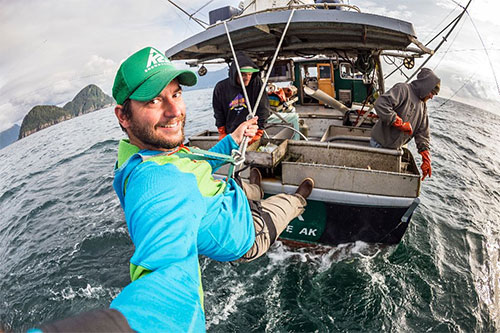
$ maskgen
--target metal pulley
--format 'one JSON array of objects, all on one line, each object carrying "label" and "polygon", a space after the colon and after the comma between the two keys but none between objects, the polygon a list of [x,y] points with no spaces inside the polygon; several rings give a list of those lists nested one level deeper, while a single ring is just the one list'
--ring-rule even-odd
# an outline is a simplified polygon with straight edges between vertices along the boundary
[{"label": "metal pulley", "polygon": [[198,72],[199,76],[203,76],[207,74],[208,70],[207,69],[203,64],[198,70]]},{"label": "metal pulley", "polygon": [[415,65],[415,61],[414,57],[405,57],[403,61],[403,65],[408,69],[412,69]]}]

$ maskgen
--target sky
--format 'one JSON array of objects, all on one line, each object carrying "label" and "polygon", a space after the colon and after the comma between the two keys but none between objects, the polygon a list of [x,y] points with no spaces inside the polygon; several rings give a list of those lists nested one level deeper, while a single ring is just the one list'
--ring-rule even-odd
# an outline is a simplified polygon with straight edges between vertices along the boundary
[{"label": "sky", "polygon": [[[23,117],[36,105],[61,105],[71,100],[82,88],[92,83],[97,85],[110,96],[115,73],[121,62],[134,52],[146,46],[153,46],[163,51],[203,29],[165,0],[18,0],[0,0],[0,132],[22,122]],[[469,10],[470,16],[465,17],[451,36],[427,65],[442,79],[441,97],[450,98],[486,109],[500,115],[500,90],[497,82],[500,78],[500,21],[498,17],[500,0],[472,0]],[[343,0],[359,7],[362,12],[388,16],[412,22],[419,40],[425,43],[459,13],[459,5],[465,6],[468,0]],[[240,1],[214,0],[196,16],[204,21],[208,21],[208,11],[227,5],[237,7]],[[191,14],[206,4],[209,0],[175,0]],[[385,85],[389,87],[404,78],[395,74]],[[416,66],[423,61],[417,59]],[[430,47],[438,45],[439,40]]]}]

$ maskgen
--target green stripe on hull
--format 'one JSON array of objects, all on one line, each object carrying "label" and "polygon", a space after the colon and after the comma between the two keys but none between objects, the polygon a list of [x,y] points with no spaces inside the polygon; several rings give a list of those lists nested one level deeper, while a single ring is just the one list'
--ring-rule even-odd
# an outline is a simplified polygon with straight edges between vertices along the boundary
[{"label": "green stripe on hull", "polygon": [[315,243],[318,242],[325,229],[327,214],[325,204],[320,201],[315,201],[309,200],[304,213],[290,222],[290,223],[280,236],[280,238],[288,239],[298,241],[311,242]]}]

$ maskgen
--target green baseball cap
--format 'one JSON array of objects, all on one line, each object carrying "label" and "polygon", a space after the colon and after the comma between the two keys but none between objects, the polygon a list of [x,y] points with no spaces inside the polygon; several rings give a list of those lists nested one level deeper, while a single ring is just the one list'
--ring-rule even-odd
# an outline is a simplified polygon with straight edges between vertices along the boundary
[{"label": "green baseball cap", "polygon": [[259,69],[254,68],[250,66],[240,67],[240,72],[245,73],[252,73],[259,72]]},{"label": "green baseball cap", "polygon": [[197,82],[197,77],[195,73],[189,70],[178,70],[174,66],[160,51],[152,47],[147,47],[135,53],[125,60],[121,65],[115,77],[112,93],[117,103],[121,105],[128,98],[139,101],[149,101],[158,95],[173,79],[177,78],[180,84],[188,86],[194,86]]}]

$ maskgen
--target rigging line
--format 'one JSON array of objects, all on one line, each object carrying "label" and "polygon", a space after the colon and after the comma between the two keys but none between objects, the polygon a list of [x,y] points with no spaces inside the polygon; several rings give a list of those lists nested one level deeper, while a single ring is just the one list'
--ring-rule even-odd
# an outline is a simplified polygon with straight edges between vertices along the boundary
[{"label": "rigging line", "polygon": [[397,65],[395,60],[388,57],[387,58],[386,56],[387,60],[385,60],[385,62],[390,61],[392,65],[396,66],[398,70],[399,69],[400,70],[400,74],[401,74],[407,78],[408,78],[408,75],[401,69],[401,65],[400,64],[398,68],[398,65]]},{"label": "rigging line", "polygon": [[395,64],[395,61],[390,62],[387,56],[383,55],[382,57],[384,61],[387,65]]},{"label": "rigging line", "polygon": [[[190,17],[190,14],[183,9],[183,8],[179,6],[171,0],[166,0],[170,3],[189,17]],[[193,20],[197,23],[205,30],[208,24],[198,19],[199,18],[192,17]]]},{"label": "rigging line", "polygon": [[[248,110],[249,116],[248,114],[248,119],[252,118],[255,113],[253,112],[251,103],[248,97],[247,91],[242,76],[239,64],[235,50],[233,45],[228,26],[227,25],[227,21],[223,21],[224,26],[226,33],[229,45],[233,56],[233,61],[236,67],[236,68],[240,82],[241,87],[243,91]],[[239,160],[244,161],[245,157],[245,153],[248,143],[248,137],[244,136],[241,142],[238,150],[233,150],[232,155],[235,160]],[[229,170],[230,176],[234,176],[235,169]]]},{"label": "rigging line", "polygon": [[287,23],[283,31],[275,53],[271,63],[267,71],[267,74],[264,82],[259,93],[256,103],[257,107],[259,104],[261,99],[272,71],[276,59],[283,42],[293,16],[296,10],[295,8],[292,10]]},{"label": "rigging line", "polygon": [[[463,13],[456,17],[445,27],[430,40],[424,45],[426,46],[428,45],[433,41],[439,36],[454,23],[460,18]],[[396,68],[390,73],[384,77],[384,81],[385,80],[391,76],[403,66],[403,63]]]},{"label": "rigging line", "polygon": [[194,16],[196,14],[201,10],[214,1],[215,0],[210,0],[201,7],[190,15],[189,16],[190,18]]},{"label": "rigging line", "polygon": [[242,15],[252,4],[255,4],[255,0],[251,1],[242,11]]},{"label": "rigging line", "polygon": [[[231,38],[227,24],[227,21],[224,21],[224,26],[228,40],[231,50],[239,77],[241,86],[244,94],[248,109],[248,113],[247,119],[253,118],[260,103],[261,98],[265,89],[276,59],[283,42],[293,16],[296,11],[294,7],[291,12],[289,18],[285,27],[283,31],[279,42],[273,57],[271,64],[267,70],[267,74],[260,91],[256,101],[254,105],[254,109],[252,110],[250,102],[248,98],[247,91],[243,81],[240,68]],[[238,151],[234,151],[235,155],[235,160],[239,160],[244,161],[245,157],[245,153],[248,145],[248,138],[249,137],[245,136],[240,144]]]},{"label": "rigging line", "polygon": [[476,74],[477,73],[473,73],[469,78],[459,89],[455,91],[453,95],[451,96],[441,104],[439,105],[437,109],[439,109],[443,106],[455,96],[456,96],[458,92],[466,86],[472,79]]},{"label": "rigging line", "polygon": [[233,56],[233,60],[236,67],[236,68],[240,82],[240,85],[243,91],[245,99],[248,109],[249,115],[254,116],[254,113],[252,109],[252,106],[248,97],[247,91],[242,76],[238,60],[236,54],[236,52],[233,45],[228,26],[226,21],[223,21],[224,26],[228,40],[229,45]]},{"label": "rigging line", "polygon": [[454,24],[451,28],[449,32],[445,35],[441,41],[435,49],[433,54],[432,54],[420,65],[418,69],[414,71],[406,81],[406,84],[411,79],[418,73],[420,69],[424,67],[427,63],[433,56],[438,49],[446,42],[449,36],[453,31],[459,22],[460,20],[467,11],[467,9],[471,3],[472,1],[473,0],[469,0],[469,1],[464,10],[458,17],[458,21],[457,19]]},{"label": "rigging line", "polygon": [[[471,52],[480,51],[484,51],[484,49],[482,48],[480,49],[465,49],[449,50],[448,52],[452,53],[459,52]],[[500,48],[490,48],[489,51],[500,51]]]},{"label": "rigging line", "polygon": [[437,30],[440,25],[444,22],[454,13],[455,9],[454,7],[436,26],[432,29],[432,32],[430,32],[422,39],[424,40],[428,38],[433,32]]},{"label": "rigging line", "polygon": [[460,4],[454,0],[449,0],[451,1],[457,5],[458,6],[462,8],[463,9],[465,8]]},{"label": "rigging line", "polygon": [[453,39],[441,58],[438,62],[434,67],[433,70],[436,70],[440,64],[444,59],[448,53],[448,52],[453,45],[456,39],[460,33],[463,28],[465,24],[465,20],[463,21],[462,21],[461,25],[458,31],[455,35]]},{"label": "rigging line", "polygon": [[430,40],[425,44],[426,46],[433,42],[433,41],[443,33],[447,29],[458,20],[460,19],[463,14],[463,12],[456,17],[445,27],[437,34]]},{"label": "rigging line", "polygon": [[378,243],[380,243],[393,232],[401,226],[404,222],[402,221],[400,221],[394,228],[387,233],[383,237],[379,239]]},{"label": "rigging line", "polygon": [[477,33],[483,47],[489,62],[490,67],[494,78],[499,95],[500,95],[500,86],[496,76],[496,74],[487,49],[483,40],[471,16],[467,11],[467,14],[476,32]]},{"label": "rigging line", "polygon": [[187,30],[188,30],[192,33],[194,33],[194,32],[191,28],[189,23],[185,21],[181,15],[176,11],[174,11],[177,16],[181,22],[183,22],[186,28],[185,32],[185,36],[187,34]]}]

